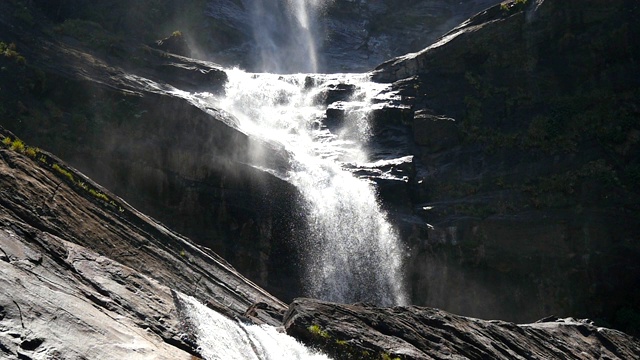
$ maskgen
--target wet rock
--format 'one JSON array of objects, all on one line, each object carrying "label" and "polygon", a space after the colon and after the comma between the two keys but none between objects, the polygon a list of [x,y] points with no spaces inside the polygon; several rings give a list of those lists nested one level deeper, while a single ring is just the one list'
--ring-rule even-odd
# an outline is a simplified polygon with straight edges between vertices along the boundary
[{"label": "wet rock", "polygon": [[[238,129],[237,120],[212,104],[213,97],[223,91],[227,76],[217,64],[191,59],[142,46],[131,47],[131,58],[123,59],[113,58],[81,49],[45,36],[26,46],[26,36],[0,21],[0,27],[13,34],[33,68],[32,73],[12,72],[0,92],[9,96],[11,111],[22,111],[22,115],[11,116],[3,125],[11,129],[28,144],[54,151],[71,164],[160,221],[221,254],[245,274],[285,299],[292,299],[301,288],[294,265],[296,256],[290,241],[299,229],[300,216],[289,214],[299,195],[293,186],[263,169],[271,169],[276,173],[286,173],[289,165],[287,152],[280,146],[251,138]],[[30,92],[21,88],[25,76],[31,76],[29,81],[43,81],[47,84]],[[187,91],[204,91],[210,98],[202,100],[194,99]],[[283,277],[274,275],[282,271]]]},{"label": "wet rock", "polygon": [[[468,17],[499,1],[495,0],[435,1],[408,1],[399,6],[397,2],[389,0],[362,2],[347,0],[325,2],[323,7],[317,14],[318,20],[314,27],[317,43],[320,72],[350,72],[367,71],[389,58],[409,52],[418,51],[436,40],[440,36]],[[258,55],[261,50],[269,47],[263,33],[277,29],[282,33],[287,31],[283,25],[291,21],[288,17],[281,14],[270,15],[276,19],[272,25],[266,22],[258,24],[252,16],[256,16],[253,12],[260,8],[250,1],[216,0],[206,9],[207,19],[200,28],[207,30],[207,40],[202,45],[207,47],[208,53],[211,57],[230,66],[238,64],[254,71],[260,70],[264,64]],[[282,1],[275,1],[267,7],[286,9],[287,5]],[[286,44],[286,40],[274,35],[274,41]],[[296,62],[292,59],[286,60],[290,62]]]},{"label": "wet rock", "polygon": [[336,359],[377,359],[381,358],[424,359],[442,358],[493,359],[565,358],[570,359],[633,358],[640,356],[640,343],[637,339],[618,331],[594,326],[590,321],[567,318],[548,322],[519,325],[507,322],[482,320],[457,316],[438,309],[412,306],[388,308],[381,308],[365,304],[343,305],[308,299],[296,299],[285,315],[284,324],[287,333],[298,338],[308,345],[322,349]]},{"label": "wet rock", "polygon": [[[624,150],[626,146],[637,147],[633,134],[638,130],[636,105],[629,100],[638,96],[640,48],[627,40],[638,36],[638,7],[621,0],[605,5],[598,1],[586,1],[578,8],[561,1],[508,2],[487,9],[463,23],[426,49],[390,60],[374,70],[373,79],[390,83],[402,103],[412,106],[416,115],[412,121],[409,154],[415,155],[417,181],[412,184],[412,206],[423,225],[406,237],[411,244],[410,279],[414,300],[468,316],[527,322],[553,312],[594,318],[598,321],[637,335],[638,322],[627,321],[640,312],[635,300],[639,294],[628,295],[640,275],[632,260],[640,251],[636,243],[623,240],[638,237],[638,207],[628,205],[640,198],[628,169],[638,167],[637,159]],[[459,293],[474,293],[473,301]],[[605,260],[613,255],[615,262]]]},{"label": "wet rock", "polygon": [[349,108],[348,104],[343,101],[337,101],[328,105],[328,106],[325,112],[325,116],[322,123],[330,129],[334,130],[338,129],[344,125],[346,114]]},{"label": "wet rock", "polygon": [[354,93],[356,89],[356,85],[350,84],[339,83],[337,84],[330,84],[323,88],[321,92],[316,96],[316,102],[319,104],[329,105],[336,102],[343,101],[348,101]]},{"label": "wet rock", "polygon": [[[130,358],[188,359],[198,355],[196,347],[181,336],[185,330],[172,291],[179,291],[224,309],[229,316],[241,316],[253,303],[262,303],[267,310],[253,315],[257,322],[273,323],[277,321],[269,316],[286,310],[284,304],[242,276],[225,261],[209,249],[201,247],[137,211],[127,203],[49,153],[40,150],[35,157],[29,157],[2,145],[0,151],[0,218],[0,248],[5,260],[0,262],[0,289],[0,352],[3,358],[67,358],[76,357],[109,359]],[[0,136],[15,139],[15,135],[0,128]]]}]

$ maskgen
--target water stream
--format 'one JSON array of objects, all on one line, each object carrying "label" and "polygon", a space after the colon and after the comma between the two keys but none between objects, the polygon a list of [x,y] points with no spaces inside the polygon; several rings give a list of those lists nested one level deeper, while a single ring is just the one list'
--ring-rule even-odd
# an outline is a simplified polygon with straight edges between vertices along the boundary
[{"label": "water stream", "polygon": [[182,294],[178,294],[183,308],[183,319],[188,322],[194,333],[189,335],[195,337],[201,354],[206,360],[280,360],[284,359],[299,360],[330,360],[327,356],[315,352],[305,347],[293,338],[279,331],[275,328],[267,325],[260,326],[241,323],[230,319],[205,306],[193,298]]},{"label": "water stream", "polygon": [[259,64],[259,69],[264,72],[277,73],[302,72],[310,72],[314,73],[318,71],[319,63],[317,48],[318,30],[318,15],[329,0],[252,0],[244,6],[249,9],[254,38],[258,48]]},{"label": "water stream", "polygon": [[[365,145],[370,135],[369,116],[372,106],[372,98],[388,86],[369,82],[367,74],[304,75],[252,74],[236,69],[226,71],[229,77],[225,97],[220,99],[210,97],[206,100],[234,115],[239,121],[239,128],[250,135],[284,147],[289,154],[290,166],[283,172],[276,169],[265,169],[296,186],[304,198],[303,207],[307,221],[307,237],[298,240],[298,246],[302,247],[302,261],[307,287],[305,295],[326,300],[346,303],[364,301],[387,306],[407,303],[402,272],[403,250],[397,234],[379,205],[374,186],[371,182],[357,177],[346,169],[351,165],[370,162]],[[336,103],[343,115],[340,126],[327,126],[325,98],[328,90],[339,85],[344,83],[354,90],[352,95]],[[264,163],[263,158],[271,154],[253,154],[256,164]]]},{"label": "water stream", "polygon": [[[370,118],[374,98],[388,86],[370,82],[367,74],[316,74],[321,62],[317,52],[318,15],[330,0],[237,0],[211,10],[231,12],[242,18],[241,9],[248,9],[260,59],[262,73],[250,73],[237,69],[227,69],[228,80],[224,97],[207,93],[189,94],[179,91],[175,94],[195,102],[204,109],[222,109],[234,116],[228,125],[285,151],[288,155],[288,166],[271,167],[265,159],[274,154],[256,152],[251,154],[252,164],[294,185],[301,194],[304,203],[300,204],[306,223],[305,236],[295,239],[300,250],[306,296],[343,303],[368,302],[384,306],[407,304],[402,268],[405,254],[399,237],[380,206],[373,182],[356,176],[350,169],[382,159],[371,159],[367,146],[371,133]],[[192,298],[181,295],[186,317],[192,324],[203,357],[208,360],[221,359],[265,360],[272,359],[329,359],[323,355],[314,353],[274,328],[243,324],[229,319],[209,309]],[[328,104],[333,115],[329,115]]]}]

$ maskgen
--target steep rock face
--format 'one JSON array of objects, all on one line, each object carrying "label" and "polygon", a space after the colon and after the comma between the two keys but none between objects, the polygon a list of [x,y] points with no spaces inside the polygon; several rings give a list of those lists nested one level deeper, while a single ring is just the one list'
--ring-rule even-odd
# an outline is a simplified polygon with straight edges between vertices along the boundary
[{"label": "steep rock face", "polygon": [[[26,60],[26,65],[1,56],[2,65],[10,70],[0,73],[2,104],[2,124],[28,143],[52,151],[158,220],[221,254],[243,272],[284,299],[290,299],[299,294],[300,285],[290,241],[300,220],[295,215],[297,192],[291,185],[256,167],[261,166],[274,169],[287,168],[287,154],[276,146],[252,139],[237,129],[234,118],[210,105],[196,100],[184,91],[205,91],[215,93],[223,91],[226,75],[217,64],[189,59],[140,45],[133,40],[118,45],[116,50],[96,49],[82,39],[70,39],[65,35],[50,34],[51,26],[35,7],[29,9],[37,20],[36,30],[12,16],[16,9],[11,2],[3,2],[0,27],[7,43],[12,42]],[[269,154],[261,158],[252,154]]]},{"label": "steep rock face", "polygon": [[309,345],[324,349],[336,359],[547,359],[555,358],[570,359],[596,359],[611,358],[630,359],[640,357],[640,343],[637,339],[618,331],[594,326],[590,320],[548,318],[535,323],[519,325],[502,321],[488,321],[457,316],[438,309],[410,306],[406,307],[380,308],[365,304],[343,305],[307,299],[295,299],[285,316],[284,323],[287,333],[294,335]]},{"label": "steep rock face", "polygon": [[417,176],[412,186],[412,202],[405,205],[406,216],[419,216],[407,238],[413,246],[409,274],[415,302],[473,316],[531,321],[549,314],[587,316],[628,331],[638,331],[638,294],[634,286],[640,275],[634,260],[640,251],[637,240],[640,231],[636,177],[640,147],[637,108],[640,48],[634,40],[638,35],[638,3],[626,1],[579,3],[548,0],[503,3],[473,17],[424,50],[393,59],[379,66],[372,76],[379,81],[394,82],[393,88],[415,114],[405,121],[414,145]]},{"label": "steep rock face", "polygon": [[[101,29],[112,34],[101,41],[91,40],[115,49],[128,38],[133,38],[142,43],[149,43],[165,38],[174,31],[181,31],[191,48],[192,56],[201,59],[211,59],[226,66],[239,66],[254,71],[261,71],[264,60],[260,52],[266,50],[277,56],[286,52],[296,53],[296,48],[307,47],[310,40],[314,41],[319,53],[321,72],[348,72],[367,71],[391,57],[423,48],[468,17],[500,1],[496,0],[410,0],[395,1],[387,0],[364,1],[342,0],[305,1],[310,19],[306,24],[288,9],[295,8],[298,4],[280,0],[268,2],[253,0],[205,0],[173,1],[141,0],[133,4],[121,1],[109,1],[93,3],[82,0],[33,0],[51,20],[59,24],[63,33],[76,37],[78,27],[90,26],[92,30]],[[280,60],[288,63],[289,71],[302,71],[308,60],[282,56]],[[305,26],[313,28],[313,39],[307,39],[302,35]],[[312,4],[320,4],[315,11]],[[280,64],[272,64],[275,69]]]},{"label": "steep rock face", "polygon": [[[196,345],[181,320],[179,303],[174,292],[179,291],[192,296],[229,317],[242,316],[251,305],[257,302],[264,303],[274,314],[285,312],[284,304],[242,276],[225,261],[209,250],[195,244],[142,214],[114,195],[49,153],[17,145],[16,136],[0,128],[0,138],[14,140],[3,142],[0,148],[0,284],[0,354],[7,359],[92,358],[110,359],[127,358],[144,358],[189,359],[198,354]],[[257,312],[252,315],[259,322],[276,323],[266,312]]]},{"label": "steep rock face", "polygon": [[[320,9],[313,14],[317,19],[311,19],[319,55],[321,72],[348,72],[367,71],[388,58],[421,49],[466,18],[499,1],[492,0],[440,1],[411,0],[398,2],[385,0],[375,1],[332,0],[320,2]],[[287,4],[283,1],[275,1],[272,5],[279,13],[270,13],[254,0],[235,1],[231,0],[209,0],[207,12],[209,19],[204,26],[211,36],[202,43],[210,50],[210,56],[228,65],[236,64],[255,71],[260,70],[261,62],[259,51],[269,45],[264,42],[285,42],[303,30],[293,14],[286,14]],[[273,37],[267,38],[263,32],[273,31]],[[279,30],[269,28],[269,24]]]}]

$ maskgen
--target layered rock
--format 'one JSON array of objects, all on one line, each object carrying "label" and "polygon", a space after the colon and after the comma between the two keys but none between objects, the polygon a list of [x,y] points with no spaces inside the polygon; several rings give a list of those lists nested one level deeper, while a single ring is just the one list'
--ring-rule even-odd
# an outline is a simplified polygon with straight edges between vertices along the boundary
[{"label": "layered rock", "polygon": [[414,223],[413,231],[407,235],[412,247],[409,275],[414,301],[469,315],[526,322],[551,314],[593,317],[598,321],[630,331],[638,331],[638,294],[634,289],[640,275],[636,266],[638,229],[637,154],[640,149],[637,105],[640,49],[632,39],[638,37],[638,5],[627,1],[577,3],[547,0],[507,2],[490,8],[469,19],[424,50],[390,60],[373,71],[374,80],[393,83],[393,89],[414,112],[408,127],[415,148],[404,155],[415,155],[416,173],[408,216],[419,216],[422,220]]},{"label": "layered rock", "polygon": [[[0,128],[0,136],[4,141],[0,149],[0,278],[0,354],[7,359],[44,358],[99,358],[103,359],[138,358],[189,359],[198,354],[197,347],[183,323],[175,290],[190,295],[229,317],[240,317],[255,302],[265,304],[276,316],[287,308],[284,304],[241,275],[224,260],[210,250],[199,246],[139,212],[122,200],[49,153],[20,145],[14,135]],[[259,322],[276,323],[267,312],[257,312],[251,315]]]},{"label": "layered rock", "polygon": [[[322,5],[312,14],[317,18],[311,19],[321,72],[348,72],[367,71],[376,65],[392,57],[423,48],[466,18],[499,1],[492,0],[443,1],[368,1],[334,0],[316,2]],[[290,42],[303,30],[302,20],[286,12],[291,6],[283,1],[275,1],[267,6],[251,0],[236,1],[226,0],[215,0],[208,3],[207,11],[208,19],[202,22],[209,36],[200,43],[208,49],[208,55],[228,65],[238,65],[258,72],[263,66],[260,51],[271,46],[266,40],[282,45],[274,52],[289,51]],[[288,71],[303,71],[299,64],[295,64],[298,59],[285,59],[295,66]],[[278,13],[268,11],[275,8]]]},{"label": "layered rock", "polygon": [[[399,162],[375,162],[353,170],[379,183],[385,206],[399,225],[412,253],[407,270],[413,301],[468,315],[525,322],[551,314],[586,317],[629,331],[637,330],[638,306],[637,236],[638,230],[637,157],[640,131],[637,126],[638,52],[638,6],[634,1],[588,2],[537,1],[515,1],[493,7],[466,22],[423,51],[392,60],[380,66],[373,75],[379,81],[394,82],[394,106],[381,106],[375,117],[375,135],[370,144],[376,160],[393,158]],[[225,75],[217,65],[185,58],[139,45],[138,33],[120,40],[109,36],[110,25],[68,21],[83,1],[35,1],[57,17],[55,26],[33,7],[18,8],[20,1],[0,2],[0,40],[16,43],[27,64],[0,55],[3,123],[31,144],[51,150],[153,216],[215,250],[255,280],[286,300],[298,294],[301,287],[289,241],[300,230],[295,188],[251,165],[286,166],[286,156],[277,147],[250,139],[236,129],[233,118],[176,90],[221,92]],[[336,1],[327,11],[336,13],[335,34],[344,26],[349,44],[380,43],[369,35],[351,36],[362,16],[392,10],[393,24],[401,23],[407,9],[387,2]],[[246,54],[247,42],[232,28],[214,39],[229,44],[232,62]],[[141,16],[139,1],[121,21],[129,31]],[[348,96],[349,88],[337,88],[320,102],[333,102]],[[335,66],[360,66],[365,60],[335,59]],[[406,43],[412,38],[403,33],[383,44]],[[355,52],[378,62],[369,48],[359,46]],[[256,159],[247,155],[264,150],[273,157]],[[273,313],[270,306],[255,306],[255,313]],[[120,18],[127,3],[108,15]],[[171,32],[173,28],[154,34],[145,43]],[[97,13],[114,2],[95,4]],[[409,1],[410,5],[424,6],[425,2]],[[148,25],[145,35],[158,28]]]},{"label": "layered rock", "polygon": [[[298,193],[294,187],[260,168],[285,170],[288,165],[287,154],[279,147],[249,137],[238,129],[234,118],[210,104],[192,97],[187,91],[205,91],[216,95],[224,91],[226,75],[220,67],[213,63],[186,58],[138,44],[134,38],[117,46],[126,56],[107,50],[93,48],[82,39],[69,39],[63,26],[62,35],[35,33],[11,16],[15,9],[9,2],[1,4],[0,26],[8,41],[13,42],[27,60],[27,66],[7,61],[10,70],[1,74],[4,117],[2,123],[29,144],[53,151],[71,164],[158,220],[221,254],[244,273],[285,300],[299,295],[300,287],[295,253],[290,242],[300,228],[301,219],[295,213]],[[36,25],[46,30],[53,26],[34,6],[30,11],[41,22]]]},{"label": "layered rock", "polygon": [[335,359],[547,359],[555,358],[570,359],[596,359],[611,358],[630,359],[640,357],[640,343],[637,339],[618,331],[594,326],[590,320],[548,318],[535,323],[518,325],[510,322],[480,320],[458,316],[438,309],[411,306],[407,307],[381,308],[365,304],[343,305],[308,299],[295,299],[285,316],[284,323],[287,332],[309,345],[318,347],[326,351]]},{"label": "layered rock", "polygon": [[0,356],[7,359],[91,358],[110,359],[199,359],[199,343],[191,324],[193,314],[185,313],[183,301],[177,292],[191,295],[215,310],[236,321],[282,325],[290,335],[311,346],[329,353],[336,359],[380,359],[485,358],[508,359],[564,358],[571,359],[634,358],[640,356],[640,344],[637,339],[617,331],[594,326],[589,320],[548,318],[537,323],[521,325],[500,321],[486,321],[454,315],[437,309],[416,307],[381,308],[365,304],[343,305],[299,298],[288,307],[273,297],[239,274],[216,254],[175,233],[134,209],[127,203],[49,153],[22,145],[13,134],[0,128],[0,236]]}]

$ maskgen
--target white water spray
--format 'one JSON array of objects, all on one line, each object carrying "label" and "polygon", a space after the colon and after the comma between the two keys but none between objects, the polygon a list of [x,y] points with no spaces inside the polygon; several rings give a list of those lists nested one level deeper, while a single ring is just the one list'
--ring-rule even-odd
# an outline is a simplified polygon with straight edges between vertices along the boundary
[{"label": "white water spray", "polygon": [[[240,120],[240,128],[252,136],[281,144],[290,154],[290,169],[285,173],[272,172],[296,186],[303,196],[309,238],[299,240],[302,247],[305,278],[308,287],[306,295],[337,302],[352,302],[365,301],[387,306],[407,303],[402,272],[403,252],[398,236],[380,208],[373,185],[344,169],[345,164],[364,163],[369,161],[364,144],[369,135],[368,118],[372,97],[387,86],[369,82],[366,75],[290,75],[252,74],[237,70],[229,70],[226,97],[217,101],[216,105],[235,115]],[[327,86],[340,83],[353,85],[356,89],[350,100],[339,103],[344,112],[344,126],[330,130],[323,123],[326,106],[318,105],[318,99]],[[257,159],[268,154],[255,154]],[[321,83],[317,88],[310,83]]]},{"label": "white water spray", "polygon": [[261,326],[244,324],[227,318],[202,304],[190,296],[178,294],[184,309],[184,317],[194,328],[195,333],[190,335],[195,336],[202,356],[207,360],[279,360],[283,359],[300,360],[330,360],[327,356],[311,351],[286,334],[278,332],[274,327],[265,325]]},{"label": "white water spray", "polygon": [[325,5],[332,0],[253,0],[251,8],[252,25],[260,60],[259,68],[264,72],[279,73],[310,72],[318,72],[320,62],[318,56],[316,39],[321,39],[318,20]]}]

